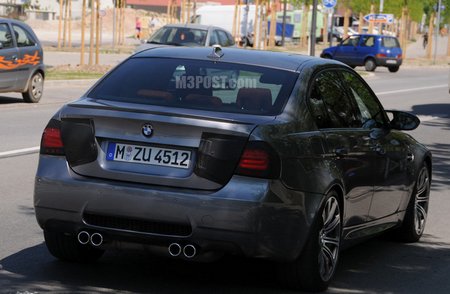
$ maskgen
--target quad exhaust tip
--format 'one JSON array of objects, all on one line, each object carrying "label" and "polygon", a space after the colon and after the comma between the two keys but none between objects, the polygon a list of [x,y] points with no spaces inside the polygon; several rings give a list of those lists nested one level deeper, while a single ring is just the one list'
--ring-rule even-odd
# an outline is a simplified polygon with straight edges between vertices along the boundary
[{"label": "quad exhaust tip", "polygon": [[78,242],[83,245],[85,245],[89,243],[93,246],[97,247],[101,245],[102,244],[104,240],[103,236],[99,233],[93,233],[92,236],[89,232],[85,231],[80,231],[77,236]]},{"label": "quad exhaust tip", "polygon": [[85,245],[89,243],[90,239],[90,235],[89,233],[85,231],[82,231],[78,233],[77,237],[80,244]]},{"label": "quad exhaust tip", "polygon": [[90,241],[91,245],[95,246],[96,247],[100,246],[103,242],[103,236],[99,233],[93,233],[90,238]]},{"label": "quad exhaust tip", "polygon": [[177,243],[173,243],[169,245],[168,250],[169,254],[173,257],[177,257],[181,254],[182,250],[181,245]]},{"label": "quad exhaust tip", "polygon": [[195,257],[197,251],[194,245],[190,244],[189,244],[185,246],[184,246],[183,250],[183,254],[185,257],[190,259],[191,258]]},{"label": "quad exhaust tip", "polygon": [[188,244],[183,247],[180,244],[176,243],[172,243],[168,246],[168,250],[169,254],[173,257],[177,257],[181,255],[181,254],[186,258],[190,259],[196,256],[197,252],[197,248],[193,245],[192,244]]}]

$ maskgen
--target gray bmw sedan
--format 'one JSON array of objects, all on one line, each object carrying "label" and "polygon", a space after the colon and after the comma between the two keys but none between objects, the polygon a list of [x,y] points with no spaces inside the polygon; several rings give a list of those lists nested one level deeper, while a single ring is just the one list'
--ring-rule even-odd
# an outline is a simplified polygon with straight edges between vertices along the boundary
[{"label": "gray bmw sedan", "polygon": [[389,230],[402,242],[419,241],[425,227],[430,191],[432,165],[430,151],[404,132],[417,128],[420,122],[416,116],[404,112],[384,110],[373,91],[357,73],[347,66],[336,61],[291,54],[215,47],[211,48],[157,48],[140,52],[130,57],[97,82],[83,97],[62,107],[50,120],[43,133],[35,185],[34,202],[37,220],[44,232],[46,244],[51,254],[62,260],[84,262],[95,261],[107,250],[136,244],[168,257],[190,260],[213,260],[228,254],[267,259],[277,263],[280,282],[285,286],[300,290],[320,291],[327,288],[336,270],[340,249],[356,240]]}]

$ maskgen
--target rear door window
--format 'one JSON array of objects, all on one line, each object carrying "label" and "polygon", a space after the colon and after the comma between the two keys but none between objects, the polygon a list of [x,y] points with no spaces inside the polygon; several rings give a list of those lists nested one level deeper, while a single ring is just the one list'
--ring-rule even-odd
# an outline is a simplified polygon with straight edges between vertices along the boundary
[{"label": "rear door window", "polygon": [[23,28],[17,25],[13,25],[13,29],[15,33],[16,37],[17,46],[19,47],[23,47],[34,46],[36,42],[35,41],[31,35]]},{"label": "rear door window", "polygon": [[6,48],[10,48],[13,47],[13,40],[10,29],[9,30],[8,24],[4,23],[0,23],[0,42],[2,46],[1,45],[0,49]]},{"label": "rear door window", "polygon": [[280,113],[291,93],[299,73],[277,69],[230,63],[180,59],[150,58],[132,58],[123,63],[98,84],[87,96],[92,98],[134,103],[226,112],[267,115],[275,115]]}]

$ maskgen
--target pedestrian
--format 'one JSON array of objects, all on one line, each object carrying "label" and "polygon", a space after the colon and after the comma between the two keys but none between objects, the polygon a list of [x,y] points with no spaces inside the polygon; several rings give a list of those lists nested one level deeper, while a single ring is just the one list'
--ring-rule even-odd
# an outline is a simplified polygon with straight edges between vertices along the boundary
[{"label": "pedestrian", "polygon": [[136,32],[136,37],[139,41],[141,36],[142,25],[141,21],[139,17],[136,17],[136,26],[135,24]]},{"label": "pedestrian", "polygon": [[423,48],[426,49],[428,42],[428,34],[429,33],[425,32],[422,37],[423,37]]}]

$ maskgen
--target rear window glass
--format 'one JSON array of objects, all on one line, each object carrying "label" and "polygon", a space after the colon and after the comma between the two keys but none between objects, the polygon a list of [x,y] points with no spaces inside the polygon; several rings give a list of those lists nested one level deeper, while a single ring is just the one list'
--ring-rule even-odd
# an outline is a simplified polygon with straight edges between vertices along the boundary
[{"label": "rear window glass", "polygon": [[400,47],[399,43],[397,39],[392,37],[383,37],[382,40],[382,46],[388,48]]},{"label": "rear window glass", "polygon": [[126,61],[112,72],[93,89],[87,96],[91,98],[143,104],[210,110],[223,112],[242,113],[266,115],[275,115],[280,113],[294,86],[298,73],[276,69],[223,62],[162,58],[133,58]]}]

